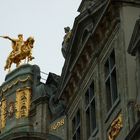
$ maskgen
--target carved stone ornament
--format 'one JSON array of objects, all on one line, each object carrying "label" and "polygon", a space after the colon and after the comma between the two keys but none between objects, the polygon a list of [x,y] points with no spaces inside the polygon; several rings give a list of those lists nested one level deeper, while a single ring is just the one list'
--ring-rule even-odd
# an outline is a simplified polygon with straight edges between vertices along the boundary
[{"label": "carved stone ornament", "polygon": [[31,92],[30,88],[25,88],[27,89],[18,90],[16,93],[16,106],[15,104],[16,112],[16,118],[18,119],[24,117],[28,117],[30,109],[31,99]]},{"label": "carved stone ornament", "polygon": [[1,125],[1,129],[3,129],[6,125],[7,109],[6,111],[7,108],[6,105],[6,101],[3,97],[2,99],[1,104],[1,110],[0,108],[1,114],[1,119],[0,117],[1,121],[0,119]]},{"label": "carved stone ornament", "polygon": [[66,120],[62,119],[61,120],[52,125],[51,124],[50,131],[55,130],[64,125],[65,121]]},{"label": "carved stone ornament", "polygon": [[115,139],[118,135],[120,131],[123,126],[122,118],[122,114],[119,114],[117,117],[112,123],[109,130],[108,135],[108,140],[115,140]]}]

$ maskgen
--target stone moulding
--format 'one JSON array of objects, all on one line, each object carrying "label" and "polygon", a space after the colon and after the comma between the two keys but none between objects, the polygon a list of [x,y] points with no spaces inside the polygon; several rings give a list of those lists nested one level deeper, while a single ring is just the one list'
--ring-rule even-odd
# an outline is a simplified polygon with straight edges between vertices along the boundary
[{"label": "stone moulding", "polygon": [[27,77],[23,79],[19,78],[13,81],[9,84],[5,85],[2,89],[2,92],[6,92],[6,91],[14,86],[18,83],[20,82],[24,82],[29,81],[27,80],[33,81],[31,77],[31,76],[28,75]]}]

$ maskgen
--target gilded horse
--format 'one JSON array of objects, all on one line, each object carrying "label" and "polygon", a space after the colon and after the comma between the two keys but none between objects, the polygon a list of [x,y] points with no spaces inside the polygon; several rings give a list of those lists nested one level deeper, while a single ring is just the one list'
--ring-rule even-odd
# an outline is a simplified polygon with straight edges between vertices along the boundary
[{"label": "gilded horse", "polygon": [[17,64],[16,65],[17,68],[21,62],[21,60],[27,59],[27,62],[31,61],[31,60],[35,58],[33,57],[32,56],[32,52],[31,52],[33,47],[34,41],[35,40],[31,37],[29,37],[24,43],[21,47],[20,51],[11,52],[6,61],[6,66],[5,64],[4,70],[9,69],[9,72],[12,64],[13,63]]}]

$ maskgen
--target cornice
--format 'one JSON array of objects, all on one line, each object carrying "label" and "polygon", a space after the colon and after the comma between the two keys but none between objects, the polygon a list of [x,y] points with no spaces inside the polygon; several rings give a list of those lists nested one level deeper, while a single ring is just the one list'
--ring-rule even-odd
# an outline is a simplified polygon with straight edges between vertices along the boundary
[{"label": "cornice", "polygon": [[111,0],[114,2],[124,3],[131,4],[140,4],[140,1],[138,0]]},{"label": "cornice", "polygon": [[2,135],[0,138],[0,140],[10,140],[19,139],[20,140],[25,139],[23,140],[27,139],[29,140],[36,139],[42,139],[43,140],[47,138],[47,139],[52,140],[52,139],[63,140],[61,138],[51,134],[47,133],[34,132],[24,131],[15,132],[15,130],[13,130],[13,133],[9,133],[11,132],[4,134],[6,135]]},{"label": "cornice", "polygon": [[83,5],[86,0],[82,0],[82,2],[81,2],[79,7],[77,11],[80,12],[82,7],[83,7]]}]

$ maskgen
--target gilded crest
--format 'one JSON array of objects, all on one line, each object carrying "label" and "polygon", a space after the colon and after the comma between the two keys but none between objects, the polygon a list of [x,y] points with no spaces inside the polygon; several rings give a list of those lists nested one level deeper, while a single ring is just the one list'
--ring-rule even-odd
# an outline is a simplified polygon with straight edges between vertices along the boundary
[{"label": "gilded crest", "polygon": [[123,127],[122,114],[119,114],[117,117],[112,123],[109,130],[108,137],[109,140],[115,140],[115,139],[118,135],[122,127]]}]

